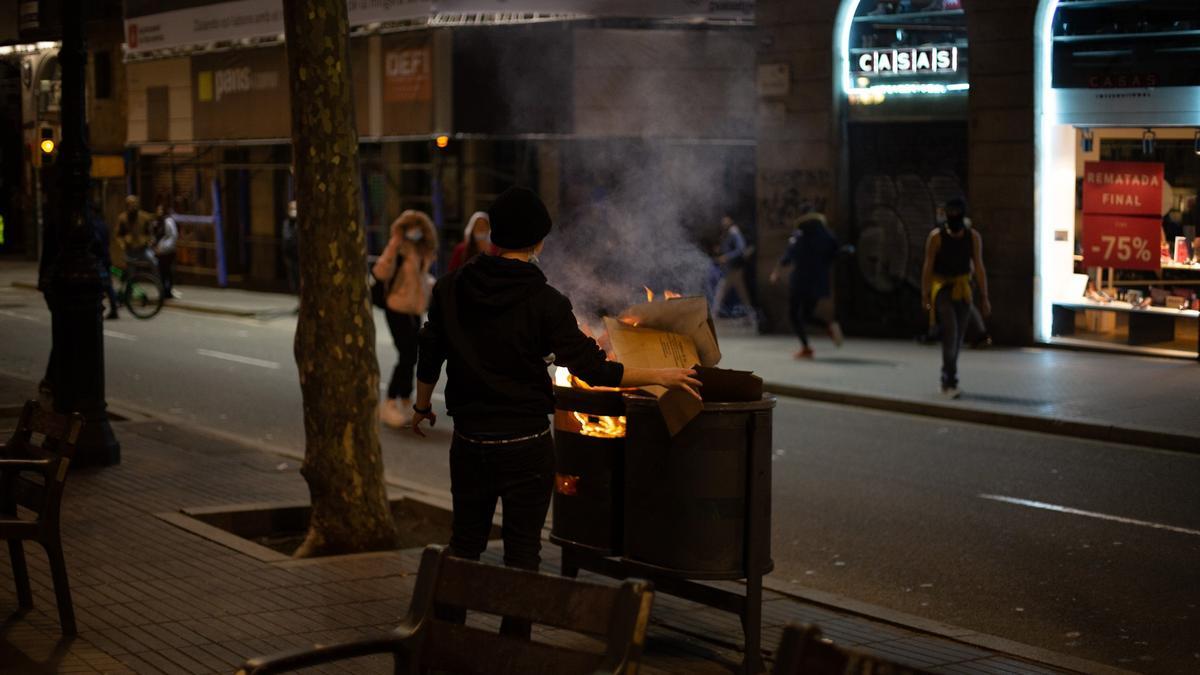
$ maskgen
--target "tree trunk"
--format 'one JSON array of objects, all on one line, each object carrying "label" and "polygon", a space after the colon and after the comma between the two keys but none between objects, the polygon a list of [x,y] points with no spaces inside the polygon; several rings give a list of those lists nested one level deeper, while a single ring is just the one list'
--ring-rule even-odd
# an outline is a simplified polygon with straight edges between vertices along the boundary
[{"label": "tree trunk", "polygon": [[376,417],[379,377],[373,320],[367,285],[364,228],[358,218],[358,147],[349,67],[347,6],[345,0],[291,0],[283,3],[290,84],[294,172],[299,215],[300,310],[294,347],[302,391],[306,442],[302,471],[310,490],[312,511],[307,538],[295,555],[300,557],[391,548],[397,535],[387,500]]}]

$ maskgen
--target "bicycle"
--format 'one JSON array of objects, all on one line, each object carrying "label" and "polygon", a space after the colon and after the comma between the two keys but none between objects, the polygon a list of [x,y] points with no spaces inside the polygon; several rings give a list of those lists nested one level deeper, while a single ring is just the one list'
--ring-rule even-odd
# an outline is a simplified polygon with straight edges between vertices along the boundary
[{"label": "bicycle", "polygon": [[118,295],[118,301],[128,309],[138,319],[149,319],[155,316],[163,307],[165,296],[164,288],[153,267],[153,263],[143,259],[127,258],[128,271],[114,265],[110,269],[113,278],[120,281],[122,285]]}]

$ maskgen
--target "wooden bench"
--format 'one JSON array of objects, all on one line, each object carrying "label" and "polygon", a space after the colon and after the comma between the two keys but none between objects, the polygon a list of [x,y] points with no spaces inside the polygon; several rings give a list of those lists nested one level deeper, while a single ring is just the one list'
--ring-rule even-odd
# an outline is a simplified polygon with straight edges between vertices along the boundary
[{"label": "wooden bench", "polygon": [[928,671],[895,663],[884,658],[836,646],[824,640],[819,629],[814,626],[793,625],[786,626],[776,657],[774,675],[931,675]]},{"label": "wooden bench", "polygon": [[1175,341],[1176,320],[1181,319],[1197,320],[1200,316],[1195,310],[1180,310],[1161,307],[1149,307],[1135,310],[1126,303],[1116,304],[1058,302],[1052,305],[1052,334],[1056,336],[1074,336],[1076,312],[1093,311],[1120,313],[1128,315],[1128,344],[1140,346]]},{"label": "wooden bench", "polygon": [[[449,556],[444,548],[430,545],[424,551],[407,616],[398,628],[384,635],[346,643],[315,646],[248,660],[239,672],[245,675],[276,673],[374,654],[392,654],[396,673],[418,673],[430,670],[479,675],[570,674],[635,674],[639,664],[654,593],[647,582],[631,580],[614,587],[457,559]],[[503,635],[439,618],[446,608],[458,608],[529,621],[602,638],[606,651],[582,651]]]},{"label": "wooden bench", "polygon": [[[7,540],[19,605],[23,609],[32,608],[33,602],[23,545],[24,541],[36,541],[45,549],[50,565],[62,633],[70,636],[77,631],[60,533],[60,506],[67,473],[84,420],[78,413],[63,415],[43,410],[37,402],[31,401],[24,406],[16,429],[7,444],[0,445],[0,538]],[[18,504],[34,513],[33,519],[23,518],[18,514]]]}]

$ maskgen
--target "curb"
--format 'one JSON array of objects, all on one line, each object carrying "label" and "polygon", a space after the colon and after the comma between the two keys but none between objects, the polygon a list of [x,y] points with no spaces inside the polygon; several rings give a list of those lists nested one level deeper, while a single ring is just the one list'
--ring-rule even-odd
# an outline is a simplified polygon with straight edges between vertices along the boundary
[{"label": "curb", "polygon": [[1138,446],[1200,455],[1200,438],[1188,435],[1014,413],[1008,413],[898,398],[766,382],[763,390],[780,396],[915,415],[1063,436],[1074,438]]},{"label": "curb", "polygon": [[[214,305],[169,299],[164,302],[164,307],[205,314],[229,316],[239,318],[256,318],[292,315],[292,310],[278,308],[256,309],[238,309]],[[27,290],[38,290],[36,283],[21,281],[13,281],[11,286]]]},{"label": "curb", "polygon": [[1011,657],[1068,671],[1093,675],[1135,675],[1135,671],[1124,670],[1116,667],[991,635],[871,604],[836,594],[781,582],[768,577],[763,579],[764,588],[797,601],[822,607],[844,614],[852,615],[895,626],[911,631],[935,636]]}]

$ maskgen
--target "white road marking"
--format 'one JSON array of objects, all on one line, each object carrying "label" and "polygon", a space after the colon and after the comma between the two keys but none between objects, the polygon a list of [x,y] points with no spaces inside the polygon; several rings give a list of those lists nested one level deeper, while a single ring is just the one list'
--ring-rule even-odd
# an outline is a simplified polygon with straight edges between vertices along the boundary
[{"label": "white road marking", "polygon": [[136,336],[112,330],[106,329],[103,332],[106,337],[110,337],[116,339],[131,341],[138,341]]},{"label": "white road marking", "polygon": [[196,352],[200,355],[229,361],[254,366],[270,369],[278,369],[281,367],[279,363],[260,359],[204,349],[197,349]]},{"label": "white road marking", "polygon": [[36,323],[44,323],[41,319],[29,316],[8,310],[0,310],[0,315],[8,316],[14,318],[20,319]]},{"label": "white road marking", "polygon": [[980,498],[1034,508],[1122,523],[1185,534],[1200,536],[1200,530],[1186,528],[1170,525],[1089,511],[1041,502],[998,495],[980,494]]}]

